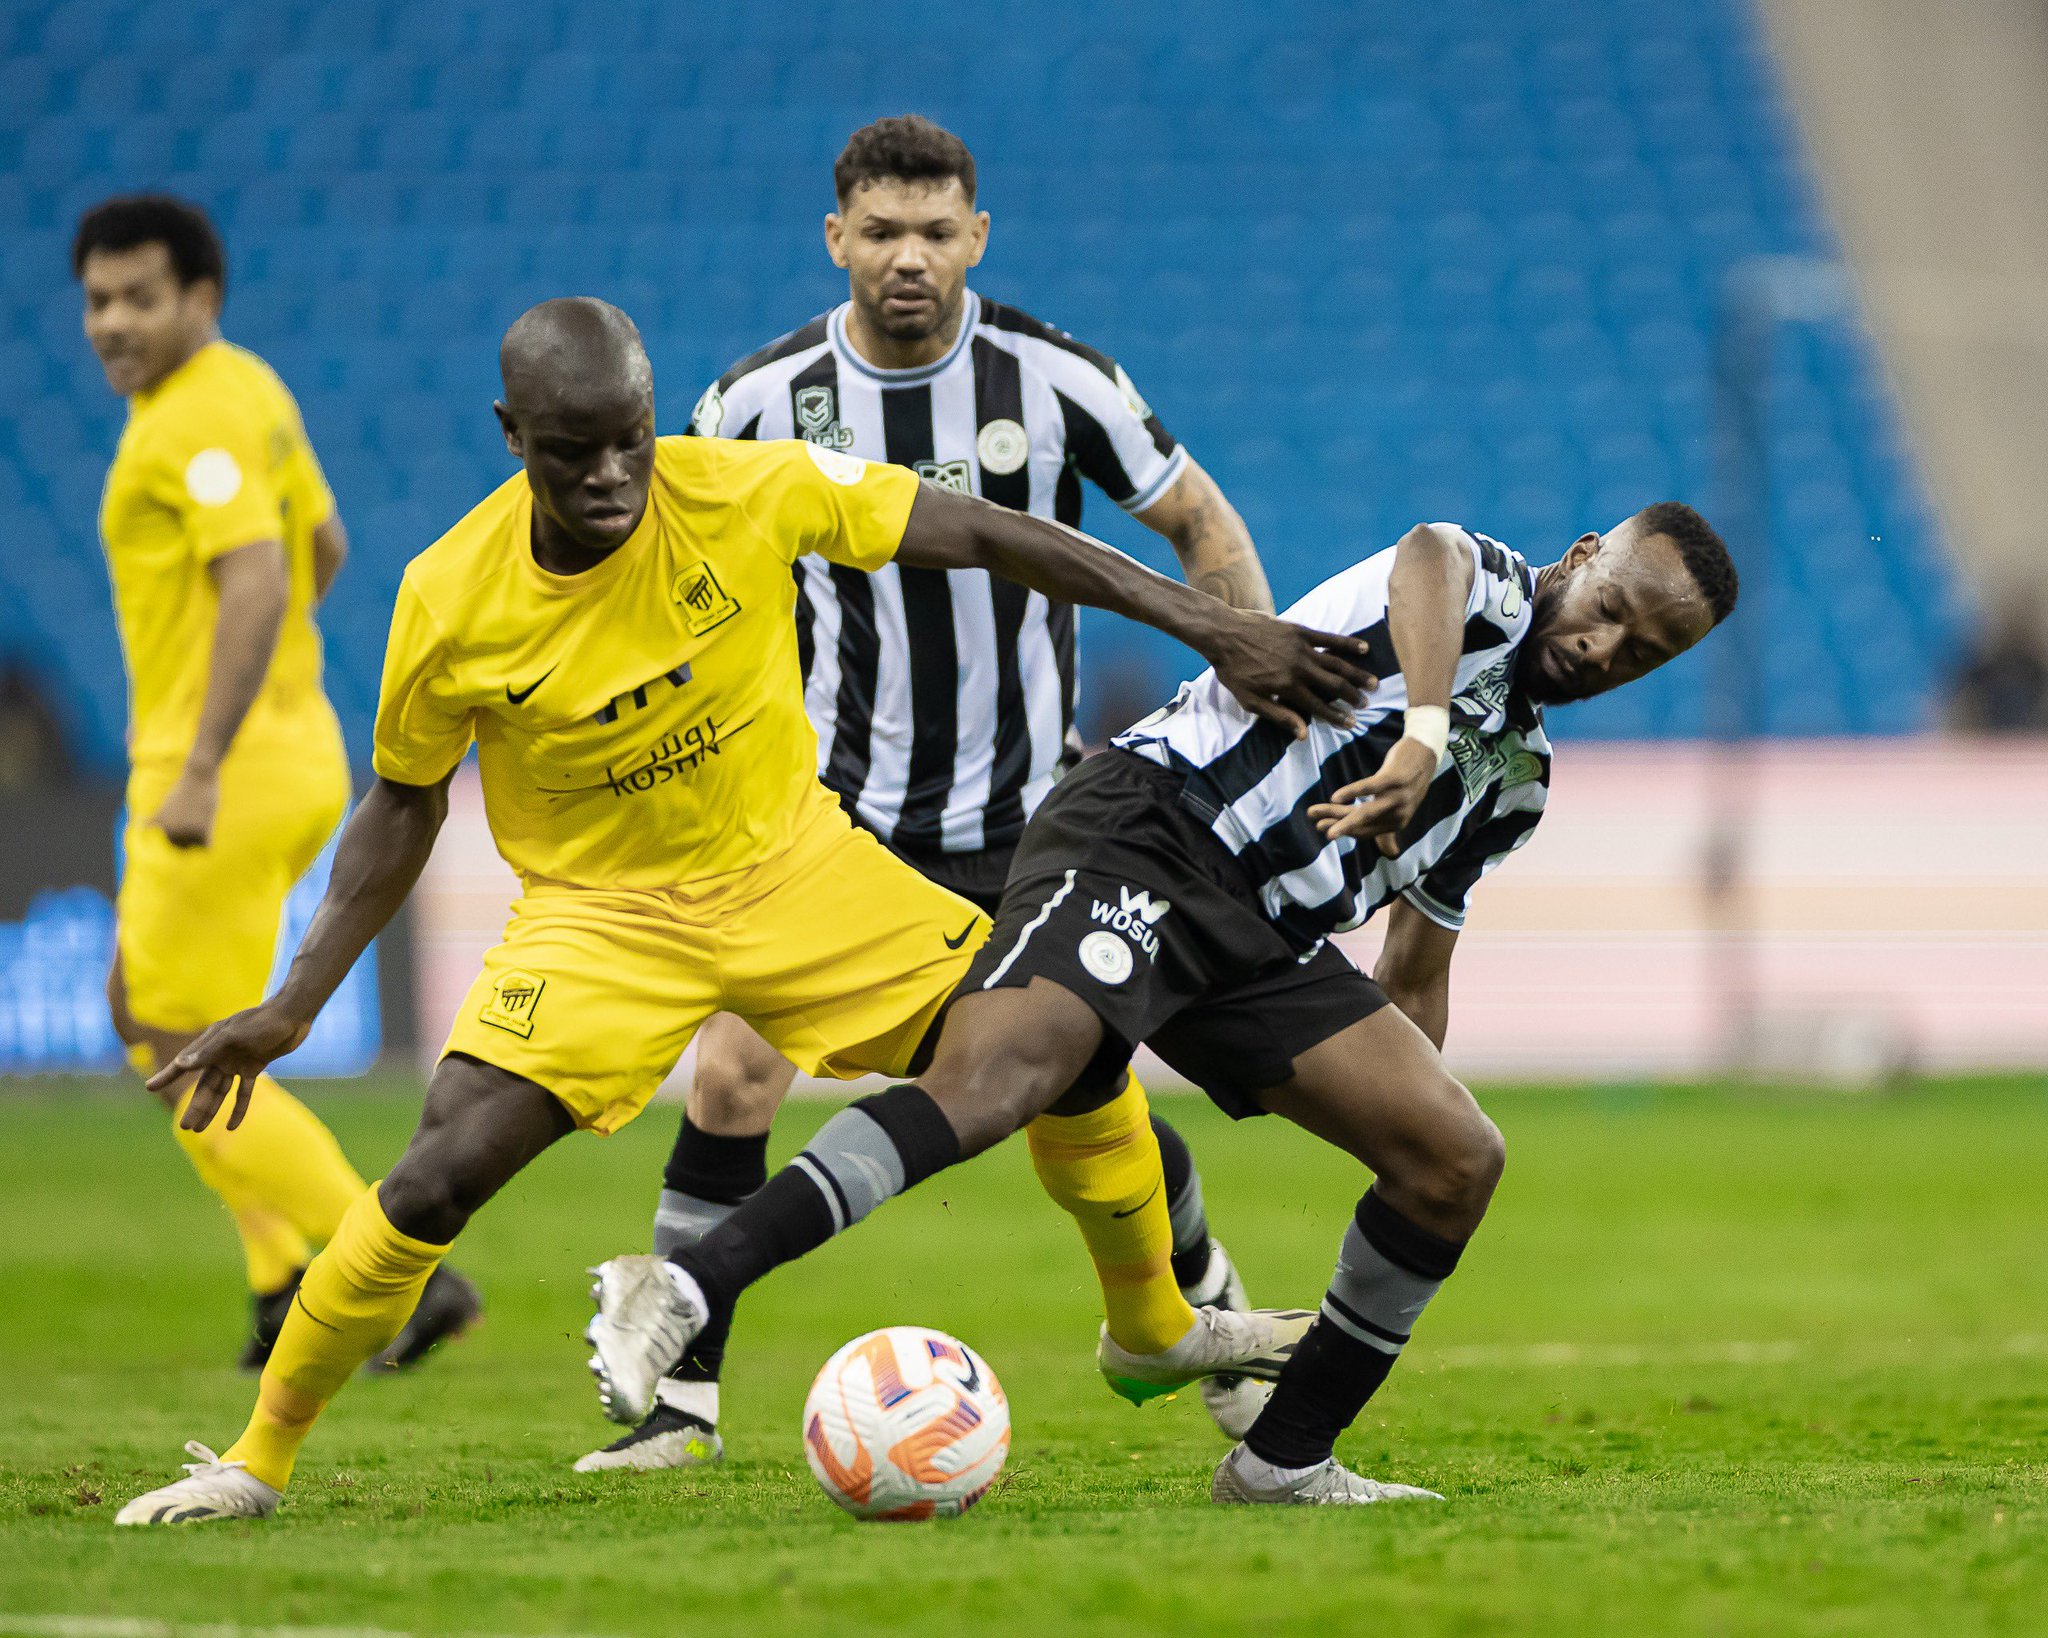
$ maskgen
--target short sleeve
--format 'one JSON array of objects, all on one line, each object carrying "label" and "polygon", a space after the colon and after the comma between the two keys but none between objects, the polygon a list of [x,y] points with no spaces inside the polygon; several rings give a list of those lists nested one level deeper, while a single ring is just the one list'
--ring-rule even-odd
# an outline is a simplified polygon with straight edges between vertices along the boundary
[{"label": "short sleeve", "polygon": [[307,528],[316,528],[334,515],[337,509],[336,499],[310,443],[302,435],[294,462],[295,484],[304,522]]},{"label": "short sleeve", "polygon": [[453,700],[446,648],[439,628],[409,577],[401,585],[390,628],[373,738],[372,767],[379,776],[406,785],[436,785],[462,759],[474,734],[470,713]]},{"label": "short sleeve", "polygon": [[1065,423],[1067,448],[1078,470],[1125,510],[1135,513],[1151,507],[1181,475],[1189,457],[1161,423],[1121,365],[1089,349],[1065,353],[1050,369]]},{"label": "short sleeve", "polygon": [[285,531],[282,467],[275,444],[286,434],[237,409],[224,408],[194,416],[163,448],[161,480],[166,497],[181,519],[195,556],[204,564],[261,540],[283,540]]},{"label": "short sleeve", "polygon": [[889,562],[899,548],[919,486],[918,476],[907,468],[864,460],[798,439],[760,446],[774,452],[771,469],[760,491],[754,520],[788,562],[808,552],[851,568],[870,572]]}]

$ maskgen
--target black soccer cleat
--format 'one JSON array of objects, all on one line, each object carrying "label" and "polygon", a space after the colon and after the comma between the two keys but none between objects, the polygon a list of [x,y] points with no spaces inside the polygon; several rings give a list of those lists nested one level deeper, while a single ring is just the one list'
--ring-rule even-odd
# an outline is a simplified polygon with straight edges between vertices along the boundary
[{"label": "black soccer cleat", "polygon": [[393,1373],[415,1366],[434,1348],[463,1334],[481,1319],[484,1307],[475,1284],[446,1264],[435,1267],[424,1288],[418,1305],[395,1341],[367,1364],[366,1369],[378,1373]]},{"label": "black soccer cleat", "polygon": [[273,1292],[252,1295],[252,1331],[238,1358],[238,1367],[245,1372],[260,1372],[268,1362],[305,1271],[301,1268],[294,1272],[285,1285]]}]

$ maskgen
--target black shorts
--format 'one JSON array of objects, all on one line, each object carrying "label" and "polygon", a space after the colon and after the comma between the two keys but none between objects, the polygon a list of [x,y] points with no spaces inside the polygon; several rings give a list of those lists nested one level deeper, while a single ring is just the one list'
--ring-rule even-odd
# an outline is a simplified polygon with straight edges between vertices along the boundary
[{"label": "black shorts", "polygon": [[1085,1000],[1106,1026],[1105,1044],[1075,1092],[1085,1094],[1112,1086],[1138,1043],[1144,1042],[1236,1119],[1263,1112],[1261,1094],[1291,1078],[1295,1057],[1388,1004],[1384,992],[1328,943],[1306,956],[1282,939],[1229,850],[1178,802],[1180,777],[1130,753],[1111,749],[1057,783],[1022,835],[991,934],[956,993],[1027,985],[1042,976]]}]

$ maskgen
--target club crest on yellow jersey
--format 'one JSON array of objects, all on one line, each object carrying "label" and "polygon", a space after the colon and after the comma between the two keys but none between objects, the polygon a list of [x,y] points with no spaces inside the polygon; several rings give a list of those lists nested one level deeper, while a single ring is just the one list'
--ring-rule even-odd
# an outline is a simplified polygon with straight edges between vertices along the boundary
[{"label": "club crest on yellow jersey", "polygon": [[493,980],[488,999],[478,1014],[480,1022],[509,1031],[523,1039],[530,1038],[534,1029],[534,1018],[546,981],[537,974],[519,969],[508,969]]},{"label": "club crest on yellow jersey", "polygon": [[685,611],[685,623],[691,636],[702,636],[739,612],[741,605],[724,590],[708,562],[699,559],[684,567],[676,576],[672,584],[672,595]]}]

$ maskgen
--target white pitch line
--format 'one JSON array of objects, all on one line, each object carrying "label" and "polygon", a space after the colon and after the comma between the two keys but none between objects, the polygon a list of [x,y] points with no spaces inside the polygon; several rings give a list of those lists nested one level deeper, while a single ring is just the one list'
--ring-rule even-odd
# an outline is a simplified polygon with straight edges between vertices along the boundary
[{"label": "white pitch line", "polygon": [[[365,1626],[341,1627],[279,1625],[261,1626],[209,1623],[183,1623],[143,1618],[0,1614],[0,1638],[415,1638],[409,1633]],[[490,1638],[472,1634],[463,1638]],[[553,1638],[574,1638],[571,1634]]]}]

